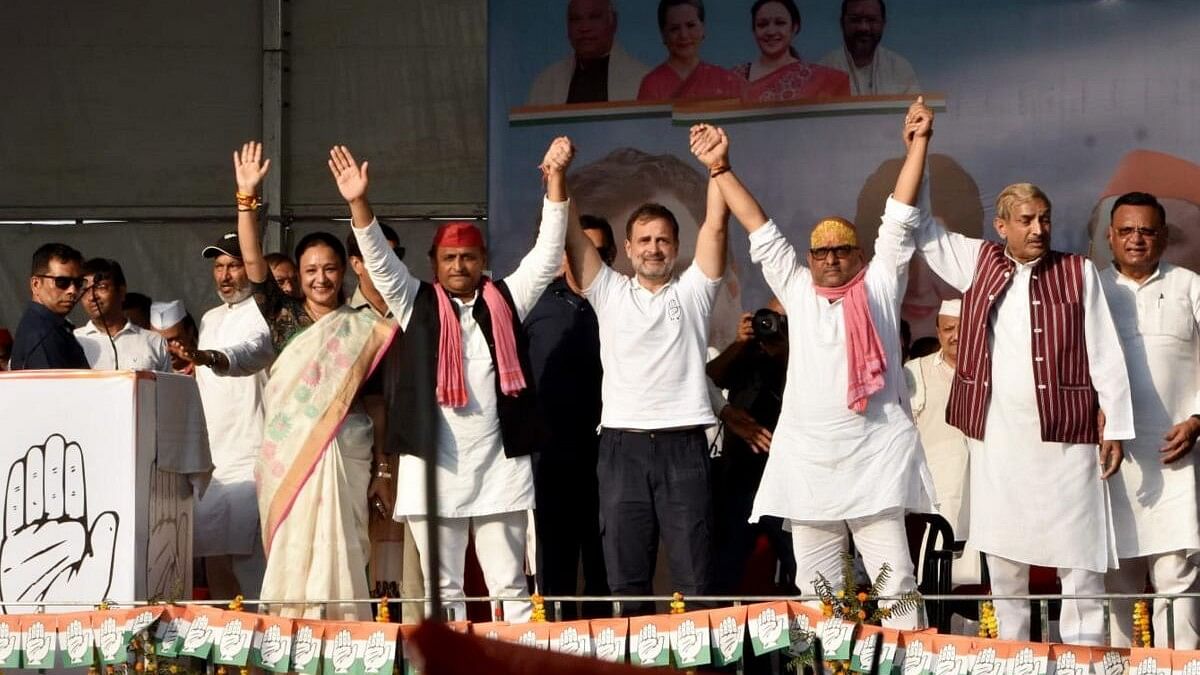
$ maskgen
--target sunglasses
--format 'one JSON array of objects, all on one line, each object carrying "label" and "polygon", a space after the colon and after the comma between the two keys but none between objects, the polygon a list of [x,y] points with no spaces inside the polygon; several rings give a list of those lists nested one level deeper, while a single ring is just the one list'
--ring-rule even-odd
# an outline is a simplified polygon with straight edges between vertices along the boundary
[{"label": "sunglasses", "polygon": [[831,253],[837,260],[843,260],[849,257],[853,251],[857,250],[857,246],[848,246],[844,245],[835,247],[823,247],[810,249],[810,253],[814,259],[824,261]]},{"label": "sunglasses", "polygon": [[36,274],[35,277],[47,279],[53,279],[55,287],[60,290],[66,290],[73,286],[78,290],[83,288],[86,282],[85,277],[60,276],[41,274]]}]

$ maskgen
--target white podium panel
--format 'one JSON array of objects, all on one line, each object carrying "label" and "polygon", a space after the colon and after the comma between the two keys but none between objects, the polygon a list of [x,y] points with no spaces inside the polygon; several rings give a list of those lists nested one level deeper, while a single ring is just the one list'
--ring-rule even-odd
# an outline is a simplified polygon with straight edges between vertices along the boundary
[{"label": "white podium panel", "polygon": [[26,371],[0,374],[0,479],[4,479],[3,529],[0,533],[0,611],[11,614],[36,611],[44,603],[80,603],[44,606],[49,613],[87,609],[105,599],[117,602],[152,599],[185,599],[191,597],[192,499],[188,474],[203,475],[212,467],[195,383],[191,378],[169,374],[126,371]]}]

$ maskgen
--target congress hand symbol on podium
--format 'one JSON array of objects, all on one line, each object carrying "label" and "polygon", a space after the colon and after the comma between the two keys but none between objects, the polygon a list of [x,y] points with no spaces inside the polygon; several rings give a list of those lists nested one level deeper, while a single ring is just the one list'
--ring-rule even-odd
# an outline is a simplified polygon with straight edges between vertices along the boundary
[{"label": "congress hand symbol on podium", "polygon": [[42,446],[32,446],[22,459],[16,460],[10,467],[5,495],[3,540],[0,544],[0,604],[7,613],[19,605],[58,600],[100,601],[106,598],[112,583],[119,515],[109,510],[89,520],[83,453],[79,445],[53,433]]}]

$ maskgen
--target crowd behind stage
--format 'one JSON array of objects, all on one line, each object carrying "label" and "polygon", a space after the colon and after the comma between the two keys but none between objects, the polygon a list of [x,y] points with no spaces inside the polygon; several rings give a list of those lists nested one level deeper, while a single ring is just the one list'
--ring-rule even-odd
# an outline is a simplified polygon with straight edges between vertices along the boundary
[{"label": "crowd behind stage", "polygon": [[[1153,195],[1134,191],[1117,198],[1108,235],[1115,264],[1100,271],[1087,258],[1051,249],[1051,200],[1040,187],[1021,182],[1001,190],[994,212],[1000,244],[951,233],[930,215],[925,165],[934,115],[919,98],[902,119],[903,164],[867,261],[854,223],[833,216],[816,224],[806,246],[788,241],[736,175],[725,130],[702,124],[690,129],[690,150],[711,177],[692,264],[677,270],[678,224],[670,210],[652,202],[633,211],[621,234],[571,200],[566,175],[575,152],[568,138],[554,139],[541,162],[545,194],[537,240],[515,271],[501,280],[488,277],[485,240],[472,222],[446,222],[430,243],[433,283],[412,276],[395,232],[375,218],[368,199],[369,169],[341,145],[331,149],[328,168],[353,217],[346,240],[319,231],[301,238],[292,256],[262,253],[259,186],[270,167],[256,141],[234,152],[237,228],[194,254],[209,258],[219,304],[196,320],[183,304],[134,294],[118,263],[50,242],[32,256],[29,303],[14,336],[0,332],[7,368],[155,369],[196,377],[215,466],[210,487],[196,501],[194,545],[213,595],[299,601],[277,612],[365,619],[365,607],[331,601],[382,594],[419,597],[435,584],[445,598],[463,597],[470,539],[491,596],[651,594],[661,540],[673,588],[689,596],[746,592],[813,593],[818,574],[836,580],[851,539],[872,579],[890,564],[883,595],[896,596],[917,588],[905,530],[906,513],[940,513],[964,548],[955,564],[955,583],[978,583],[985,564],[993,594],[1026,593],[1032,566],[1055,568],[1064,594],[1196,592],[1199,537],[1194,444],[1200,432],[1200,276],[1160,260],[1169,241],[1164,211]],[[730,215],[748,231],[750,254],[775,296],[769,306],[742,316],[736,340],[717,354],[708,343],[710,316],[725,269]],[[962,296],[941,305],[935,346],[913,359],[898,314],[914,254]],[[1098,643],[1106,639],[1100,601],[1067,600],[1058,625],[1065,642]],[[436,459],[440,570],[422,568],[429,547],[423,466]],[[999,637],[1029,639],[1029,604],[997,600]],[[1174,646],[1197,648],[1197,606],[1190,598],[1173,604]],[[1132,629],[1129,603],[1113,602],[1113,642],[1129,645]],[[771,544],[775,574],[752,571],[751,559],[763,538]],[[529,620],[530,604],[514,598],[495,607],[509,621]],[[1166,604],[1154,607],[1156,641],[1166,641]],[[635,275],[612,270],[617,246],[624,246]],[[73,328],[65,316],[80,302],[91,320]],[[921,614],[887,618],[894,627],[916,627]],[[628,614],[653,611],[653,605],[626,602]],[[347,272],[358,280],[350,298],[342,290]]]}]

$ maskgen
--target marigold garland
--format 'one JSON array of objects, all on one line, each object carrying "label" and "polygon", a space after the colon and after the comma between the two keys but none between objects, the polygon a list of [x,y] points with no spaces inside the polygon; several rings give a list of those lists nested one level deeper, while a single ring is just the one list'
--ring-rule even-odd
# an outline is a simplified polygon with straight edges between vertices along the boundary
[{"label": "marigold garland", "polygon": [[685,613],[685,606],[684,597],[680,592],[675,592],[672,596],[669,613],[672,614],[680,614]]},{"label": "marigold garland", "polygon": [[1150,617],[1149,604],[1144,598],[1134,603],[1132,612],[1135,646],[1146,647],[1152,647],[1152,642],[1151,621]]},{"label": "marigold garland", "polygon": [[995,611],[994,604],[990,601],[984,601],[980,604],[979,619],[978,637],[983,638],[990,638],[994,639],[998,637],[998,622]]},{"label": "marigold garland", "polygon": [[546,622],[546,617],[544,599],[542,595],[536,593],[531,596],[532,608],[530,620],[532,622]]}]

